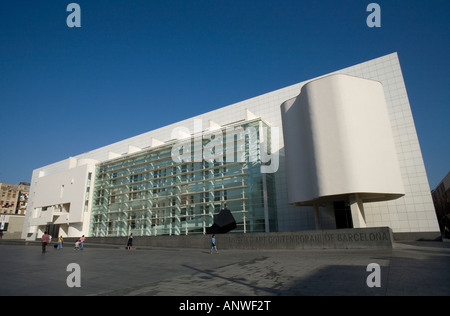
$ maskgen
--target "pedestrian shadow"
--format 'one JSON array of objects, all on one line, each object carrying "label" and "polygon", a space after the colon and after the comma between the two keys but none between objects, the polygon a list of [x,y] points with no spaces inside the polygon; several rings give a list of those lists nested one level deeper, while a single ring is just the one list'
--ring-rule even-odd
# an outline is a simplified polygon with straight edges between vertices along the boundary
[{"label": "pedestrian shadow", "polygon": [[244,278],[230,278],[222,276],[219,274],[214,272],[214,270],[201,270],[197,268],[185,264],[181,265],[186,268],[190,269],[200,274],[199,278],[206,279],[220,279],[247,287],[253,290],[255,294],[262,295],[279,295],[279,291],[276,289],[265,287],[258,286],[250,283]]},{"label": "pedestrian shadow", "polygon": [[367,266],[351,265],[332,265],[324,266],[304,276],[295,277],[283,276],[284,282],[278,282],[274,283],[274,287],[266,287],[253,284],[245,278],[235,278],[225,277],[217,273],[213,270],[203,270],[187,265],[182,265],[185,267],[199,273],[199,278],[206,280],[220,279],[249,288],[255,295],[280,296],[386,296],[389,266],[382,266],[380,275],[381,287],[368,287],[367,280],[371,272],[366,272]]}]

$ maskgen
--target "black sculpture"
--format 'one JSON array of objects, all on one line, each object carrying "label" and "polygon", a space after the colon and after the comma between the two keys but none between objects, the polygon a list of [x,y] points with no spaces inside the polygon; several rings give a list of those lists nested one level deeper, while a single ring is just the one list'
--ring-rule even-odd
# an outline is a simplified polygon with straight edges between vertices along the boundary
[{"label": "black sculpture", "polygon": [[236,222],[230,210],[226,209],[222,209],[217,215],[214,215],[214,224],[211,226],[206,228],[206,233],[209,234],[221,234],[226,233],[236,228],[237,227]]}]

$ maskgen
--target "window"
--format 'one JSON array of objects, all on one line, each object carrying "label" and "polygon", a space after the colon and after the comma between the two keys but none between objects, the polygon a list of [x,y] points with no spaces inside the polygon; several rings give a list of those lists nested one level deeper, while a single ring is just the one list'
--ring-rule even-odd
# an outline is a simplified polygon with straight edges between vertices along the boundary
[{"label": "window", "polygon": [[137,175],[133,175],[131,176],[130,177],[130,183],[137,182],[139,181],[139,176]]},{"label": "window", "polygon": [[[229,208],[235,213],[239,232],[261,231],[260,227],[253,226],[261,219],[262,210],[260,204],[262,192],[259,188],[261,177],[258,162],[251,164],[238,162],[230,163],[225,167],[224,163],[216,161],[186,162],[178,163],[173,161],[171,155],[171,145],[166,147],[149,148],[147,153],[142,152],[121,157],[119,161],[101,163],[99,167],[101,174],[94,174],[96,204],[93,209],[93,215],[97,222],[90,227],[93,236],[126,236],[131,229],[139,230],[135,234],[148,235],[203,233],[205,227],[211,226],[213,222],[213,213],[219,212],[226,202]],[[256,121],[248,124],[244,123],[241,128],[260,126]],[[230,149],[234,156],[243,154],[245,147],[239,153],[237,148]],[[246,221],[241,220],[245,211]],[[243,133],[245,139],[250,136]],[[244,196],[251,189],[252,193]]]}]

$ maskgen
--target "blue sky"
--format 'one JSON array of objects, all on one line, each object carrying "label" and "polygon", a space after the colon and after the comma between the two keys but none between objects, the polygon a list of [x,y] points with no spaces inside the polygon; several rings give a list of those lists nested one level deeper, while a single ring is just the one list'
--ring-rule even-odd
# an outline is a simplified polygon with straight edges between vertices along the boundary
[{"label": "blue sky", "polygon": [[[398,52],[431,188],[435,187],[450,169],[450,98],[449,85],[450,63],[450,1],[377,1],[381,8],[381,28],[369,28],[366,24],[368,1],[350,0],[339,1],[209,0],[192,1],[114,0],[79,1],[63,0],[16,0],[0,2],[0,115],[1,125],[0,182],[15,183],[31,181],[32,170],[205,112],[394,52]],[[66,7],[73,1],[81,6],[81,28],[68,28]]]}]

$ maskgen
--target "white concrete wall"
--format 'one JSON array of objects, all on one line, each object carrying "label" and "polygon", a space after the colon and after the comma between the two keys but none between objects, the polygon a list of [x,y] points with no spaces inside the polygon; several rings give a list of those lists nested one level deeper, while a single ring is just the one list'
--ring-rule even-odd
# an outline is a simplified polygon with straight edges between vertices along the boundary
[{"label": "white concrete wall", "polygon": [[289,202],[306,205],[331,199],[340,200],[339,196],[357,193],[363,202],[390,200],[404,195],[402,181],[382,85],[376,81],[340,74],[335,74],[312,81],[304,85],[299,96],[282,104],[282,111],[286,158]]},{"label": "white concrete wall", "polygon": [[[39,238],[48,223],[62,225],[60,233],[64,236],[75,236],[88,235],[90,219],[90,209],[91,203],[85,209],[85,202],[87,197],[92,203],[93,186],[95,174],[95,163],[98,161],[81,159],[70,158],[59,172],[57,168],[46,169],[34,173],[32,180],[32,186],[22,238],[26,238],[30,239]],[[88,174],[91,173],[91,182],[89,192],[87,192]],[[71,206],[64,210],[57,207],[62,206]],[[47,211],[42,209],[47,207]]]}]

